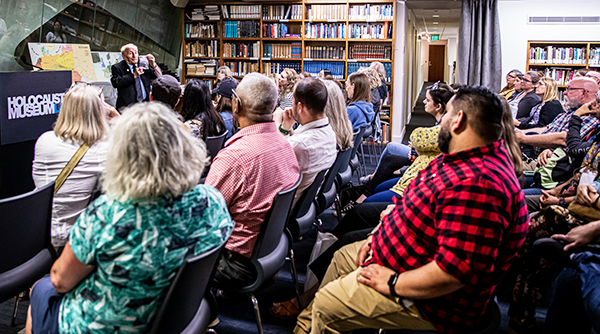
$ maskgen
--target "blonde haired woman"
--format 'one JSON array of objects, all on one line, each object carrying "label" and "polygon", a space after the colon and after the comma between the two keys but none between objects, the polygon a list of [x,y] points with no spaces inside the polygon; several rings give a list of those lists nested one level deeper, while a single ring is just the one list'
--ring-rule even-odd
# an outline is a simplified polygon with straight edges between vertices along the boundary
[{"label": "blonde haired woman", "polygon": [[344,94],[337,84],[337,83],[331,80],[323,80],[327,90],[328,96],[325,108],[325,113],[333,130],[336,135],[336,140],[338,149],[346,149],[353,146],[353,136],[352,125],[348,117],[344,100]]},{"label": "blonde haired woman", "polygon": [[379,87],[381,86],[381,82],[379,74],[375,69],[368,67],[363,67],[358,70],[359,73],[363,73],[367,75],[371,92],[371,102],[373,105],[373,110],[377,115],[381,108],[381,99],[379,91]]},{"label": "blonde haired woman", "polygon": [[387,98],[388,92],[388,88],[386,84],[387,80],[387,74],[385,68],[385,66],[380,62],[373,62],[370,67],[376,70],[379,76],[381,81],[381,85],[378,88],[379,94],[380,96],[381,106],[383,106],[383,104]]},{"label": "blonde haired woman", "polygon": [[522,129],[526,129],[544,127],[551,123],[558,115],[564,112],[562,105],[558,99],[558,88],[557,83],[554,79],[547,77],[543,77],[538,83],[535,92],[542,100],[541,103],[533,107],[530,116],[525,119],[514,120],[515,125]]},{"label": "blonde haired woman", "polygon": [[64,97],[63,104],[53,130],[43,133],[36,142],[32,173],[35,186],[39,188],[55,180],[67,163],[83,144],[86,144],[89,148],[55,195],[53,201],[52,224],[51,232],[53,245],[60,248],[66,244],[70,230],[79,215],[89,203],[91,195],[104,165],[107,155],[108,144],[107,140],[109,128],[106,115],[108,110],[101,97],[101,91],[99,87],[81,84],[72,86]]},{"label": "blonde haired woman", "polygon": [[277,107],[283,109],[288,107],[292,107],[293,101],[293,92],[295,84],[298,80],[298,76],[295,70],[289,68],[285,68],[281,73],[278,78],[279,94],[278,103]]},{"label": "blonde haired woman", "polygon": [[77,333],[86,332],[101,333],[128,332],[143,333],[147,331],[177,270],[186,256],[195,256],[219,246],[225,243],[234,227],[222,196],[216,189],[198,183],[207,159],[205,146],[189,134],[173,112],[163,104],[151,102],[137,104],[129,108],[115,124],[107,159],[107,166],[103,184],[107,193],[86,208],[72,228],[69,241],[60,257],[53,265],[50,276],[39,281],[32,289],[30,315],[27,326],[35,333]]}]

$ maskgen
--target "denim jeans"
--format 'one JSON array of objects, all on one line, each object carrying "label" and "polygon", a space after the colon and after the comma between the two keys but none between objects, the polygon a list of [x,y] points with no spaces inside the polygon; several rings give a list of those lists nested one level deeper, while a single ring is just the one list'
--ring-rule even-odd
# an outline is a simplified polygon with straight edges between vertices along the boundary
[{"label": "denim jeans", "polygon": [[411,149],[406,145],[399,143],[393,142],[389,142],[386,146],[380,157],[380,159],[378,163],[377,168],[379,168],[379,164],[382,162],[384,158],[390,155],[396,155],[404,157],[408,157],[411,151]]}]

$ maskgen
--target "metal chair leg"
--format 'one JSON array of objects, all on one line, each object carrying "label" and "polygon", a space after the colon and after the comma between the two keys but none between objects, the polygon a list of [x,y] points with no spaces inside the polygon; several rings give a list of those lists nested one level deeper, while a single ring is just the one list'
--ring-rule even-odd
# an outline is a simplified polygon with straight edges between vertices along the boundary
[{"label": "metal chair leg", "polygon": [[10,325],[12,328],[15,324],[16,317],[17,315],[19,300],[19,296],[18,294],[15,298],[15,302],[14,304],[12,316]]},{"label": "metal chair leg", "polygon": [[247,295],[249,296],[252,302],[254,309],[255,313],[255,317],[258,333],[259,334],[264,334],[264,333],[261,320],[259,307],[258,302],[256,298],[253,294],[249,293]]},{"label": "metal chair leg", "polygon": [[299,309],[303,309],[301,302],[298,276],[296,268],[293,249],[289,249],[289,257],[286,259],[290,261],[290,270],[294,284],[295,288],[296,295],[299,307]]},{"label": "metal chair leg", "polygon": [[373,163],[374,147],[373,148],[374,142],[370,140],[372,140],[372,137],[370,137],[368,143],[369,149],[369,153],[370,163]]},{"label": "metal chair leg", "polygon": [[[364,175],[367,175],[366,165],[365,160],[363,147],[364,145],[365,144],[361,143],[360,147],[362,162],[361,162],[364,173]],[[360,160],[359,161],[360,163]]]}]

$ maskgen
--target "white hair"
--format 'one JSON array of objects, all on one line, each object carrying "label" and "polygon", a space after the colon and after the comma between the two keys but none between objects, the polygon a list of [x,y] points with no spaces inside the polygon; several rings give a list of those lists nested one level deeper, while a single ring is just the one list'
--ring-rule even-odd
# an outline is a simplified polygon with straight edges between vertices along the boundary
[{"label": "white hair", "polygon": [[133,48],[137,51],[138,51],[138,47],[132,43],[129,43],[121,47],[121,54],[122,54],[128,50],[128,49]]},{"label": "white hair", "polygon": [[243,107],[260,114],[272,113],[275,109],[278,97],[277,88],[272,80],[261,74],[254,72],[245,76],[237,87],[236,91],[242,100]]},{"label": "white hair", "polygon": [[195,138],[185,130],[184,125],[178,120],[176,115],[164,104],[156,102],[137,103],[126,109],[122,116],[118,118],[113,130],[112,142],[108,152],[103,187],[109,197],[121,200],[128,199],[147,199],[154,200],[160,197],[174,197],[188,192],[198,184],[207,161],[205,144]]}]

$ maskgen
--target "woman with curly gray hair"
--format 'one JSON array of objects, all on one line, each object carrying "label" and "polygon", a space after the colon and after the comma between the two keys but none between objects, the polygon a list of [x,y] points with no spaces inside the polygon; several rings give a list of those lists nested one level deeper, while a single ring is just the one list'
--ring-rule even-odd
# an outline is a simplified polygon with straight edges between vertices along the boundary
[{"label": "woman with curly gray hair", "polygon": [[176,272],[186,256],[195,256],[219,246],[226,242],[234,226],[222,196],[215,188],[197,184],[207,160],[205,146],[189,134],[173,112],[166,105],[151,102],[137,104],[127,109],[114,126],[104,179],[106,193],[85,209],[71,230],[69,240],[62,254],[52,267],[50,276],[39,281],[32,289],[28,328],[36,333],[118,332],[146,332],[162,302]]}]

